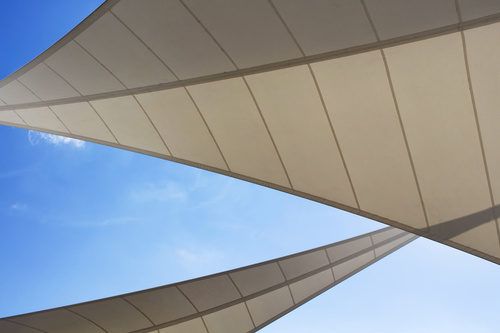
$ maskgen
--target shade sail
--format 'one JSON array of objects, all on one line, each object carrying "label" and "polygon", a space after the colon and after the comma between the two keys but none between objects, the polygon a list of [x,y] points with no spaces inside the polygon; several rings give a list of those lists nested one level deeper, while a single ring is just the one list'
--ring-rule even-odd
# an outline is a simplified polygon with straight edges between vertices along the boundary
[{"label": "shade sail", "polygon": [[174,284],[90,302],[0,319],[0,333],[153,333],[235,333],[256,331],[360,271],[389,254],[414,240],[417,236],[389,227],[377,231],[318,248],[250,266]]},{"label": "shade sail", "polygon": [[433,239],[494,262],[500,263],[500,236],[497,205],[500,199],[500,131],[496,128],[500,120],[500,0],[251,0],[123,0],[106,2],[75,29],[39,57],[0,83],[0,123],[49,132],[127,149],[229,175],[334,206]]}]

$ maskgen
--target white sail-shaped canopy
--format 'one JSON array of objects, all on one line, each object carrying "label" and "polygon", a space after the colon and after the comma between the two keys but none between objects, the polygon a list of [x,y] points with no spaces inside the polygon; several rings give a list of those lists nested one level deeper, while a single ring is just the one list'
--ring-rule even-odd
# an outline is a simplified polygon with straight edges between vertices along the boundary
[{"label": "white sail-shaped canopy", "polygon": [[500,1],[494,0],[177,0],[108,0],[70,33],[29,64],[0,83],[0,123],[54,133],[123,148],[233,176],[337,207],[438,241],[497,263],[500,259],[498,205],[500,201],[500,93]]}]

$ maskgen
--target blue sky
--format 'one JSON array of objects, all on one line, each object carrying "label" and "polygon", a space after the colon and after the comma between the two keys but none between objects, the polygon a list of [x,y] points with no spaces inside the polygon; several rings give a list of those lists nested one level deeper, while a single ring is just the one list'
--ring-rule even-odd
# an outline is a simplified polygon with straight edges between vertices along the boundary
[{"label": "blue sky", "polygon": [[[0,127],[0,317],[114,295],[169,283],[253,263],[332,242],[382,227],[381,224],[293,196],[241,181],[142,155],[97,145],[9,127]],[[496,265],[425,239],[419,239],[264,329],[263,332],[476,332],[498,332],[500,301],[500,269]],[[0,77],[4,77],[24,64],[48,47],[99,5],[101,1],[79,0],[14,1],[4,0],[0,17]]]}]

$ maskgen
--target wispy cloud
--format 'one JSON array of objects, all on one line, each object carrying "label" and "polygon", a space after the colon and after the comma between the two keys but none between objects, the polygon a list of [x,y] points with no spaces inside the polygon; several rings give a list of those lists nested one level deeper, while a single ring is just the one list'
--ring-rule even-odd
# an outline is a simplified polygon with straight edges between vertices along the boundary
[{"label": "wispy cloud", "polygon": [[22,211],[27,209],[27,205],[23,203],[22,203],[17,202],[10,205],[10,209],[16,211]]},{"label": "wispy cloud", "polygon": [[189,269],[198,269],[202,266],[206,266],[215,264],[221,261],[223,257],[223,253],[213,250],[206,249],[202,250],[195,250],[184,248],[179,248],[175,250],[175,254],[179,261],[182,265]]},{"label": "wispy cloud", "polygon": [[80,220],[69,220],[58,217],[47,217],[43,219],[43,223],[56,225],[63,227],[91,228],[109,227],[116,226],[122,226],[132,224],[140,223],[142,220],[134,217],[121,216],[123,217],[101,218],[90,219]]},{"label": "wispy cloud", "polygon": [[32,170],[32,168],[30,167],[28,168],[23,168],[15,170],[11,170],[2,172],[0,172],[0,179],[8,179],[17,177],[22,175]]},{"label": "wispy cloud", "polygon": [[221,202],[233,202],[238,200],[239,195],[236,191],[232,191],[233,181],[230,179],[225,181],[218,186],[213,185],[213,188],[208,187],[204,189],[213,195],[209,196],[206,196],[207,198],[198,202],[194,207],[198,209],[206,209],[207,207],[212,208],[219,207]]},{"label": "wispy cloud", "polygon": [[140,222],[141,220],[137,218],[131,217],[118,217],[114,218],[109,218],[96,221],[92,222],[82,223],[78,225],[82,226],[86,226],[93,227],[91,226],[102,227],[132,224]]},{"label": "wispy cloud", "polygon": [[78,149],[83,149],[86,143],[84,141],[52,134],[39,132],[30,130],[28,133],[28,139],[31,145],[36,145],[40,143],[45,143],[50,144],[56,146],[66,145]]},{"label": "wispy cloud", "polygon": [[140,188],[131,191],[130,195],[131,199],[137,202],[143,203],[148,202],[165,202],[180,201],[184,201],[188,199],[188,191],[184,188],[175,182],[166,182],[162,184],[146,184]]}]

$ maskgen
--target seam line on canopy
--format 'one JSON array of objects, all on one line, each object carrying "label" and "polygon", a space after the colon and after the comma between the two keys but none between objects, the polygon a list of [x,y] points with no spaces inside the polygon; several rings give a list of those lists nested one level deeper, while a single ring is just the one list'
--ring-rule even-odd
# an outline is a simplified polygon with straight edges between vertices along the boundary
[{"label": "seam line on canopy", "polygon": [[18,110],[12,110],[21,120],[26,126],[30,126],[21,116],[17,111]]},{"label": "seam line on canopy", "polygon": [[[191,305],[195,310],[196,312],[186,317],[193,317],[190,319],[193,319],[200,318],[203,324],[206,333],[210,333],[207,325],[203,317],[203,315],[199,315],[200,311],[195,305],[191,299],[187,296],[179,286],[179,284],[176,284],[175,287],[186,299]],[[178,321],[179,324],[188,321],[188,320],[184,321]],[[163,328],[164,327],[159,327],[159,325],[156,326],[159,328]]]},{"label": "seam line on canopy", "polygon": [[46,331],[29,325],[19,322],[13,321],[15,320],[5,319],[0,319],[10,323],[17,325],[28,328],[44,333],[50,333]]},{"label": "seam line on canopy", "polygon": [[285,274],[281,264],[281,261],[283,261],[283,259],[279,260],[276,260],[276,264],[277,264],[280,271],[284,280],[283,284],[284,282],[285,284],[288,280]]},{"label": "seam line on canopy", "polygon": [[16,79],[16,81],[26,89],[38,99],[43,102],[43,100],[30,88],[19,79]]},{"label": "seam line on canopy", "polygon": [[336,146],[338,151],[351,189],[354,199],[356,203],[356,207],[361,210],[361,207],[359,201],[352,179],[351,175],[344,156],[343,152],[341,148],[340,143],[335,131],[332,120],[329,113],[316,77],[312,68],[310,64],[307,65],[310,74],[313,80],[321,105],[326,117]]},{"label": "seam line on canopy", "polygon": [[[323,110],[327,119],[332,136],[340,156],[342,164],[346,174],[356,205],[358,209],[361,209],[351,176],[346,162],[335,130],[321,91],[314,72],[310,64],[308,62],[307,67],[310,75],[314,83],[315,89],[317,93]],[[267,0],[279,20],[291,38],[301,54],[303,58],[306,56],[303,49],[287,24],[278,10],[274,4],[272,0]]]},{"label": "seam line on canopy", "polygon": [[[328,260],[330,264],[333,262],[332,259],[328,253],[327,248],[325,248],[324,251]],[[330,269],[332,276],[333,281],[335,282],[336,280],[333,268],[333,266],[331,266]],[[373,242],[372,245],[373,247]]]},{"label": "seam line on canopy", "polygon": [[205,320],[203,316],[200,317],[200,318],[202,322],[207,333],[211,333],[209,330]]},{"label": "seam line on canopy", "polygon": [[[290,284],[287,284],[287,288],[293,304],[294,306],[296,303],[296,302],[292,293],[291,289]],[[277,290],[279,290],[278,288]]]},{"label": "seam line on canopy", "polygon": [[62,80],[70,87],[80,96],[83,96],[83,94],[70,83],[67,79],[63,77],[63,75],[58,72],[46,62],[45,61],[41,63],[43,64],[51,71]]},{"label": "seam line on canopy", "polygon": [[[465,69],[466,71],[468,85],[473,111],[475,124],[476,126],[483,162],[491,203],[492,209],[492,216],[494,220],[497,233],[498,244],[500,249],[500,226],[497,214],[494,208],[496,205],[493,193],[490,174],[484,146],[484,143],[480,125],[476,101],[471,76],[470,66],[468,56],[468,52],[465,35],[463,29],[460,32],[462,48],[463,52]],[[462,22],[462,14],[460,6],[458,0],[454,0],[457,15],[459,20],[459,24],[463,23]]]},{"label": "seam line on canopy", "polygon": [[68,133],[72,134],[72,133],[66,125],[62,120],[52,108],[53,107],[49,106],[47,107],[50,111],[62,125]]},{"label": "seam line on canopy", "polygon": [[197,111],[200,117],[211,137],[223,161],[225,165],[227,170],[231,172],[231,168],[230,168],[226,158],[223,153],[221,148],[215,137],[202,112],[191,93],[187,87],[183,87],[190,100],[193,105]]},{"label": "seam line on canopy", "polygon": [[153,55],[167,70],[167,71],[175,77],[176,81],[179,81],[179,78],[169,65],[144,41],[141,37],[137,35],[138,34],[126,24],[118,15],[114,13],[112,9],[110,9],[109,12],[130,34],[134,37]]},{"label": "seam line on canopy", "polygon": [[89,105],[89,106],[98,117],[107,129],[114,139],[116,143],[120,144],[116,136],[108,125],[104,120],[101,115],[100,115],[92,104],[93,103],[88,102],[85,104]]},{"label": "seam line on canopy", "polygon": [[65,310],[81,318],[95,326],[101,330],[106,333],[109,333],[106,329],[101,326],[94,321],[87,317],[79,313],[74,310],[72,310],[68,307],[69,308],[65,308]]},{"label": "seam line on canopy", "polygon": [[[240,289],[234,281],[230,273],[228,273],[226,274],[230,281],[237,291],[240,297],[240,299],[244,299],[242,298],[244,297]],[[254,328],[256,327],[254,320],[249,309],[248,305],[246,301],[240,303],[239,304],[243,303],[251,321]]]},{"label": "seam line on canopy", "polygon": [[168,154],[173,156],[172,152],[167,144],[165,140],[160,133],[157,127],[150,117],[148,113],[145,110],[143,106],[139,101],[136,96],[137,95],[132,95],[133,98],[141,110],[144,115],[147,119],[162,142],[168,153]]},{"label": "seam line on canopy", "polygon": [[[99,65],[115,79],[124,89],[124,90],[128,90],[129,88],[103,63],[92,53],[85,47],[75,39],[72,41],[78,46],[87,54]],[[90,95],[85,95],[88,96]]]},{"label": "seam line on canopy", "polygon": [[250,319],[252,323],[253,328],[257,327],[256,326],[254,319],[250,311],[248,306],[247,301],[244,301],[243,303],[245,307]]},{"label": "seam line on canopy", "polygon": [[389,84],[391,94],[395,108],[398,121],[407,153],[413,177],[416,187],[423,213],[426,226],[430,229],[429,219],[423,196],[414,161],[411,151],[408,138],[406,132],[400,110],[398,101],[396,95],[393,82],[392,77],[386,56],[384,50],[380,50],[386,74],[386,78]]},{"label": "seam line on canopy", "polygon": [[181,284],[175,284],[174,287],[175,288],[182,294],[191,305],[198,314],[200,311],[193,302],[184,292],[179,286]]},{"label": "seam line on canopy", "polygon": [[[395,91],[394,86],[387,59],[383,47],[380,52],[383,62],[386,76],[389,86],[398,121],[408,157],[412,173],[416,187],[423,213],[427,229],[430,228],[430,224],[419,181],[417,176],[416,169],[403,122],[398,102]],[[365,14],[376,38],[377,42],[380,42],[380,38],[379,34],[369,10],[364,0],[360,0]]]},{"label": "seam line on canopy", "polygon": [[195,20],[202,28],[208,36],[216,45],[227,58],[231,63],[234,67],[235,69],[239,70],[238,66],[229,54],[222,46],[212,33],[205,25],[185,2],[184,0],[178,0],[181,4],[186,10]]},{"label": "seam line on canopy", "polygon": [[[372,247],[373,247],[374,247],[374,243],[372,235],[370,233],[369,238],[370,242]],[[373,254],[376,258],[376,255],[375,248],[373,248]]]},{"label": "seam line on canopy", "polygon": [[231,276],[231,274],[226,274],[231,283],[238,293],[241,299],[243,296],[243,295],[239,288],[236,284]]},{"label": "seam line on canopy", "polygon": [[[131,301],[125,297],[120,297],[120,299],[127,303],[145,318],[150,322],[150,324],[154,326],[155,324],[147,314],[141,309],[137,306]],[[159,333],[159,331],[158,329],[154,330],[158,333]]]},{"label": "seam line on canopy", "polygon": [[291,189],[295,189],[292,183],[287,169],[282,158],[281,154],[278,149],[275,141],[272,135],[266,120],[265,119],[260,106],[252,90],[251,89],[245,76],[243,76],[242,79],[253,101],[266,130],[268,135],[270,139],[276,154],[279,160]]}]

